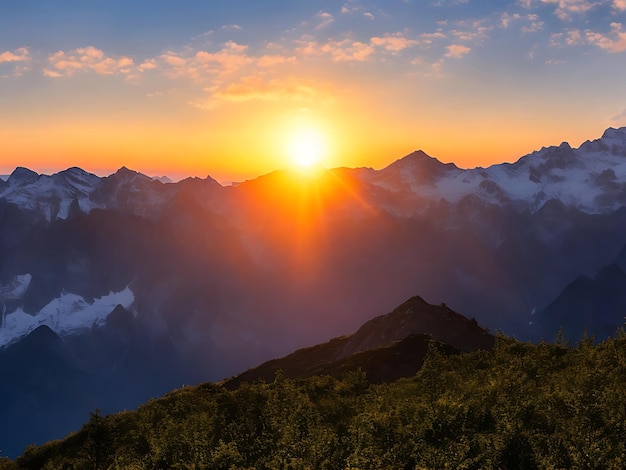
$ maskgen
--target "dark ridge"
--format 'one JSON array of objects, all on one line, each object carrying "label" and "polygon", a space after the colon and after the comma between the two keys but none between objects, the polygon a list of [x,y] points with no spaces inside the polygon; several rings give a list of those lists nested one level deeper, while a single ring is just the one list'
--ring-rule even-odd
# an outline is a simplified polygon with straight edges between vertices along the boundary
[{"label": "dark ridge", "polygon": [[492,349],[495,339],[474,320],[470,320],[443,305],[437,306],[428,304],[420,297],[413,297],[386,315],[379,316],[367,322],[353,335],[335,338],[326,343],[298,350],[287,356],[269,361],[223,382],[225,387],[233,389],[245,382],[252,382],[260,380],[271,381],[279,369],[288,378],[304,378],[316,375],[329,375],[338,378],[359,368],[366,372],[369,380],[373,382],[387,382],[414,375],[420,369],[430,343],[439,343],[447,353],[459,353],[463,351],[488,350]]}]

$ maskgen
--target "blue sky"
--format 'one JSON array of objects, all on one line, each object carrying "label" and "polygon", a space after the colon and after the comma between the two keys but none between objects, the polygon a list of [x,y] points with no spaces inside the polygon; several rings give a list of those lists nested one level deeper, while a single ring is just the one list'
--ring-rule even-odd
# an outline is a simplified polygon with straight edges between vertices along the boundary
[{"label": "blue sky", "polygon": [[380,167],[419,147],[442,160],[468,167],[510,161],[535,148],[568,140],[574,145],[599,136],[605,127],[626,125],[626,0],[530,0],[504,1],[444,0],[341,1],[104,1],[4,0],[0,5],[0,139],[11,143],[0,148],[0,173],[20,165],[50,171],[74,164],[103,174],[124,164],[143,171],[185,174],[214,174],[223,179],[249,177],[285,165],[280,144],[296,126],[315,126],[328,139],[328,165]]}]

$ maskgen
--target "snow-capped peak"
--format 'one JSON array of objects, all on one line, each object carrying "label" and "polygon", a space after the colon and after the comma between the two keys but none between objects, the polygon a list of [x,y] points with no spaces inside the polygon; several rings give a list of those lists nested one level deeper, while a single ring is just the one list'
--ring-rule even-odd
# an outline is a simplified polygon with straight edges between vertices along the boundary
[{"label": "snow-capped peak", "polygon": [[16,167],[16,169],[12,172],[7,181],[11,186],[20,185],[30,184],[35,182],[39,178],[39,174],[29,169],[22,167]]},{"label": "snow-capped peak", "polygon": [[[129,309],[135,298],[134,293],[128,287],[119,292],[112,292],[90,302],[75,294],[65,293],[54,299],[45,306],[35,315],[30,315],[19,308],[11,312],[2,312],[2,321],[0,325],[0,347],[5,346],[27,335],[41,325],[45,325],[52,329],[55,333],[61,336],[67,336],[97,326],[103,325],[107,317],[118,305],[122,305],[125,309]],[[16,295],[16,290],[24,286],[25,279],[20,279],[19,285],[11,292]],[[29,283],[31,275],[26,275]]]},{"label": "snow-capped peak", "polygon": [[622,144],[626,144],[626,127],[619,128],[615,128],[609,127],[611,128],[606,129],[603,134],[601,140],[619,140]]},{"label": "snow-capped peak", "polygon": [[[626,204],[626,127],[618,129],[608,128],[601,138],[591,142],[587,141],[576,150],[565,141],[558,146],[545,147],[522,157],[513,164],[498,164],[485,168],[462,170],[452,164],[444,164],[420,151],[395,162],[382,170],[366,175],[367,181],[391,191],[414,195],[413,211],[425,210],[429,202],[436,203],[442,200],[455,203],[468,196],[476,196],[488,203],[501,204],[512,204],[535,212],[551,199],[557,199],[566,204],[587,212],[596,213],[609,211]],[[392,212],[397,208],[388,207]]]}]

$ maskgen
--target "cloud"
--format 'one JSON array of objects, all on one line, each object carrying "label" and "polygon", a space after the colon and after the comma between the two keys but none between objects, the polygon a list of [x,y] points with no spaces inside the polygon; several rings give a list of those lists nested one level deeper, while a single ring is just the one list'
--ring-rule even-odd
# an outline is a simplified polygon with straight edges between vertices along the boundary
[{"label": "cloud", "polygon": [[528,22],[528,24],[521,27],[520,31],[524,33],[531,33],[543,30],[545,23],[539,19],[538,15],[534,14],[528,14],[525,18]]},{"label": "cloud", "polygon": [[571,46],[580,45],[584,43],[584,39],[583,38],[580,30],[575,29],[567,31],[565,41],[568,46]]},{"label": "cloud", "polygon": [[298,45],[296,52],[306,57],[329,55],[334,62],[353,62],[351,61],[362,62],[368,60],[374,52],[374,48],[370,44],[348,39],[338,40],[330,40],[324,44],[313,40],[301,40],[297,41]]},{"label": "cloud", "polygon": [[501,27],[505,29],[509,27],[510,23],[513,21],[519,20],[521,17],[520,13],[511,14],[504,12],[501,16],[500,23]]},{"label": "cloud", "polygon": [[420,38],[420,43],[423,44],[428,45],[432,44],[433,40],[438,39],[444,39],[447,37],[445,33],[440,29],[433,33],[423,33],[419,36]]},{"label": "cloud", "polygon": [[43,72],[46,77],[57,78],[63,76],[70,76],[77,72],[90,71],[103,75],[123,74],[128,75],[134,70],[134,60],[127,56],[113,57],[106,56],[103,51],[92,46],[88,46],[84,48],[78,48],[67,52],[63,51],[59,51],[49,56],[48,61],[52,69],[45,68]]},{"label": "cloud", "polygon": [[138,67],[140,71],[152,70],[157,68],[158,66],[155,60],[156,59],[148,59],[141,63]]},{"label": "cloud", "polygon": [[334,22],[334,18],[332,14],[328,13],[329,12],[319,11],[316,16],[320,21],[318,25],[317,25],[315,29],[319,30],[327,27]]},{"label": "cloud", "polygon": [[453,44],[446,47],[447,52],[444,57],[453,58],[460,58],[469,53],[471,50],[470,48],[462,45],[457,44]]},{"label": "cloud", "polygon": [[372,21],[376,18],[375,17],[371,12],[364,12],[363,15],[366,18]]},{"label": "cloud", "polygon": [[557,5],[555,13],[558,18],[564,21],[571,21],[572,19],[571,13],[579,14],[583,14],[595,8],[602,3],[597,1],[593,2],[588,0],[541,0],[541,3],[548,4],[553,4]]},{"label": "cloud", "polygon": [[626,125],[626,110],[625,108],[622,112],[612,117],[611,120],[613,122],[622,125]]},{"label": "cloud", "polygon": [[619,11],[626,11],[626,0],[613,0],[613,8]]},{"label": "cloud", "polygon": [[463,4],[467,4],[470,0],[437,0],[432,3],[432,5],[436,7],[449,6],[459,5]]},{"label": "cloud", "polygon": [[359,3],[357,0],[350,0],[346,3],[343,4],[341,8],[341,13],[344,14],[348,14],[355,13],[363,9],[363,8]]},{"label": "cloud", "polygon": [[236,102],[245,102],[257,100],[264,101],[284,101],[304,103],[318,102],[330,99],[316,87],[314,83],[293,78],[286,79],[280,78],[267,79],[258,75],[243,77],[239,82],[231,83],[221,89],[217,88],[211,89],[212,94],[215,99]]},{"label": "cloud", "polygon": [[28,48],[22,47],[11,51],[7,51],[0,53],[0,63],[22,62],[30,60],[30,56]]},{"label": "cloud", "polygon": [[[29,69],[29,63],[31,59],[28,47],[22,47],[11,51],[5,51],[0,54],[0,64],[5,63],[9,63],[13,65],[11,74],[14,78],[20,76]],[[3,78],[8,78],[9,74],[1,76]]]},{"label": "cloud", "polygon": [[233,30],[237,31],[242,30],[242,27],[240,25],[236,24],[224,24],[226,25],[222,25],[220,29],[225,31],[229,30]]},{"label": "cloud", "polygon": [[457,24],[458,28],[451,31],[452,34],[462,41],[472,41],[485,39],[489,37],[488,33],[495,28],[493,25],[488,24],[486,19],[480,19],[482,20],[460,21]]},{"label": "cloud", "polygon": [[586,38],[589,43],[607,51],[612,53],[616,53],[626,51],[626,31],[622,31],[622,23],[613,22],[615,23],[611,23],[611,32],[607,34],[597,33],[599,32],[586,31]]},{"label": "cloud", "polygon": [[372,37],[369,42],[374,46],[385,48],[384,49],[389,52],[397,53],[405,49],[418,45],[420,41],[406,38],[400,31],[393,34],[386,34],[382,37]]},{"label": "cloud", "polygon": [[294,56],[272,55],[263,55],[257,59],[257,65],[264,68],[268,67],[272,67],[283,64],[293,64],[297,63],[297,58]]},{"label": "cloud", "polygon": [[43,75],[44,77],[53,78],[59,78],[65,76],[61,73],[53,70],[43,68]]},{"label": "cloud", "polygon": [[236,73],[254,62],[254,58],[247,55],[248,46],[230,41],[222,45],[220,50],[213,52],[202,50],[197,51],[186,49],[182,52],[167,51],[159,56],[159,61],[166,75],[172,78],[187,78],[197,82],[203,82],[216,77],[221,78]]}]

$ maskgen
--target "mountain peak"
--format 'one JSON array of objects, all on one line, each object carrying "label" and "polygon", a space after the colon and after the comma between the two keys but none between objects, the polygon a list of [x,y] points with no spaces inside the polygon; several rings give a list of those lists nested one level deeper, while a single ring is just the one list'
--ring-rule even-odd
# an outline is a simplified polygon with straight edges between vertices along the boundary
[{"label": "mountain peak", "polygon": [[374,318],[367,322],[352,335],[339,337],[315,346],[298,350],[291,354],[280,359],[271,360],[226,381],[225,385],[229,388],[235,388],[243,382],[261,379],[270,380],[279,368],[288,377],[305,377],[316,374],[340,376],[350,370],[362,368],[373,381],[393,380],[415,374],[420,367],[428,349],[428,344],[434,342],[442,344],[451,352],[483,350],[492,350],[495,338],[474,321],[454,312],[443,304],[438,306],[429,304],[420,297],[416,296],[406,301],[391,312]]},{"label": "mountain peak", "polygon": [[386,343],[401,340],[409,334],[426,334],[441,342],[451,345],[459,349],[469,351],[477,349],[490,349],[493,343],[493,338],[473,320],[468,319],[448,308],[445,304],[437,305],[431,305],[419,296],[414,296],[396,308],[391,312],[368,321],[352,336],[343,353],[349,355],[359,351],[381,346]]},{"label": "mountain peak", "polygon": [[602,139],[619,139],[625,141],[626,141],[626,127],[617,128],[609,127],[604,132],[602,136]]},{"label": "mountain peak", "polygon": [[379,183],[393,187],[401,187],[407,185],[415,188],[426,185],[434,184],[439,179],[462,171],[455,164],[451,163],[444,164],[436,158],[430,156],[420,149],[397,160],[388,166],[382,169],[379,173],[382,178],[377,178]]},{"label": "mountain peak", "polygon": [[16,167],[14,171],[11,174],[7,182],[12,185],[15,184],[26,184],[31,183],[35,181],[39,178],[39,174],[27,168],[23,167]]},{"label": "mountain peak", "polygon": [[140,174],[139,172],[130,169],[125,166],[121,166],[113,175],[124,176],[135,176]]}]

